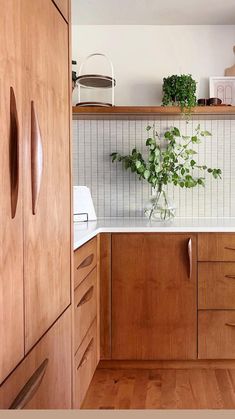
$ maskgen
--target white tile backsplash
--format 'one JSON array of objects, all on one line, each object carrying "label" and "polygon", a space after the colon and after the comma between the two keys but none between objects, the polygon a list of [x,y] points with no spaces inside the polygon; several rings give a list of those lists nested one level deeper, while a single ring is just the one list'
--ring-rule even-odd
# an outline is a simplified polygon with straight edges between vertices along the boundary
[{"label": "white tile backsplash", "polygon": [[135,174],[125,171],[120,163],[111,163],[110,153],[116,151],[127,154],[135,146],[142,151],[145,149],[145,142],[147,137],[146,126],[155,122],[156,128],[160,134],[172,126],[177,126],[183,134],[191,135],[199,122],[202,128],[212,132],[212,137],[207,137],[201,144],[194,146],[198,153],[198,162],[222,169],[222,179],[217,181],[207,175],[206,188],[198,187],[191,189],[183,189],[170,185],[167,189],[177,205],[177,217],[235,217],[235,120],[215,118],[209,120],[205,118],[199,119],[194,117],[188,122],[177,118],[173,119],[160,119],[156,121],[146,120],[73,120],[73,165],[74,185],[84,185],[90,188],[98,217],[142,217],[144,207],[152,190],[146,182],[139,181]]}]

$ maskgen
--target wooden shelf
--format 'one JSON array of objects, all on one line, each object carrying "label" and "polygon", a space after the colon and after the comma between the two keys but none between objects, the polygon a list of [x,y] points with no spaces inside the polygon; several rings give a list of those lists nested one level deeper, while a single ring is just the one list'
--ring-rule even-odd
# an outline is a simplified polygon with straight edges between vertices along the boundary
[{"label": "wooden shelf", "polygon": [[[125,106],[103,107],[84,107],[74,106],[73,109],[73,118],[76,119],[146,119],[154,117],[175,116],[181,117],[184,116],[181,112],[179,107],[168,107],[158,106],[154,107],[142,106]],[[235,106],[198,106],[192,110],[191,114],[196,116],[198,115],[207,117],[216,116],[230,117],[233,116],[235,117]]]}]

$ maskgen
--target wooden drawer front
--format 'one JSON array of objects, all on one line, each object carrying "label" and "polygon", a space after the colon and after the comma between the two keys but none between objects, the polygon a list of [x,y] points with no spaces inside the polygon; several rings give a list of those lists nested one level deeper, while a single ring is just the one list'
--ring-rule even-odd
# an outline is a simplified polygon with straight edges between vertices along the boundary
[{"label": "wooden drawer front", "polygon": [[97,325],[95,320],[89,330],[84,340],[78,350],[75,356],[75,383],[74,406],[76,408],[80,408],[84,399],[89,386],[96,368],[98,362],[97,355]]},{"label": "wooden drawer front", "polygon": [[3,384],[0,388],[0,409],[7,409],[71,409],[71,309],[69,308],[60,318],[35,347],[16,369]]},{"label": "wooden drawer front", "polygon": [[207,233],[209,234],[198,234],[198,261],[235,261],[235,234]]},{"label": "wooden drawer front", "polygon": [[235,359],[235,310],[221,310],[217,311],[209,310],[205,310],[203,311],[199,311],[198,316],[198,355],[199,359]]},{"label": "wooden drawer front", "polygon": [[95,238],[90,241],[74,252],[74,287],[75,289],[92,270],[93,270],[97,263],[97,239]]},{"label": "wooden drawer front", "polygon": [[235,309],[235,263],[224,262],[220,263],[221,262],[210,263],[202,262],[198,264],[198,305],[199,309]]},{"label": "wooden drawer front", "polygon": [[75,330],[74,334],[75,344],[75,352],[76,352],[97,314],[97,268],[94,269],[79,286],[75,291],[74,304],[74,312]]}]

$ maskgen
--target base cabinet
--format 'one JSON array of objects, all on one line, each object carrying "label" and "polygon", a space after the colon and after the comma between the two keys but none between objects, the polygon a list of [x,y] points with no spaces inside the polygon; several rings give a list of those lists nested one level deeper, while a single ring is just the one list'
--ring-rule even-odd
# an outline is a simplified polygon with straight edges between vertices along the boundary
[{"label": "base cabinet", "polygon": [[192,234],[143,234],[136,233],[132,234],[112,234],[112,359],[150,360],[165,359],[193,360],[197,358],[197,245],[196,236]]},{"label": "base cabinet", "polygon": [[71,310],[69,307],[33,349],[24,360],[0,387],[0,409],[71,409],[71,383],[72,379],[71,374]]}]

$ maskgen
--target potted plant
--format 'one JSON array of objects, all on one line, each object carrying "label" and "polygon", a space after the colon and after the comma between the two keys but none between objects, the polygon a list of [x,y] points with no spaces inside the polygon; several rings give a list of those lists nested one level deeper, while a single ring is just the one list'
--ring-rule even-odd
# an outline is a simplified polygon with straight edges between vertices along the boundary
[{"label": "potted plant", "polygon": [[196,106],[196,82],[189,73],[189,75],[181,74],[183,75],[173,75],[169,77],[163,79],[163,94],[162,105],[164,106],[171,105],[180,106],[182,112],[186,110],[189,114],[192,108]]},{"label": "potted plant", "polygon": [[111,153],[112,161],[124,162],[124,168],[129,169],[138,176],[140,180],[145,180],[153,187],[153,194],[148,205],[145,209],[145,214],[149,219],[164,220],[168,220],[174,217],[176,208],[173,202],[169,200],[165,187],[170,184],[184,188],[190,188],[198,186],[205,186],[205,172],[207,172],[216,179],[221,177],[221,170],[216,168],[209,168],[205,165],[198,165],[194,158],[197,153],[193,148],[193,145],[200,143],[202,139],[212,135],[207,131],[202,131],[199,124],[195,131],[195,135],[189,136],[181,135],[179,129],[175,127],[165,132],[162,138],[157,133],[154,126],[147,126],[147,132],[152,131],[152,136],[148,138],[146,142],[147,150],[147,160],[135,147],[129,155],[122,155],[117,152]]}]

